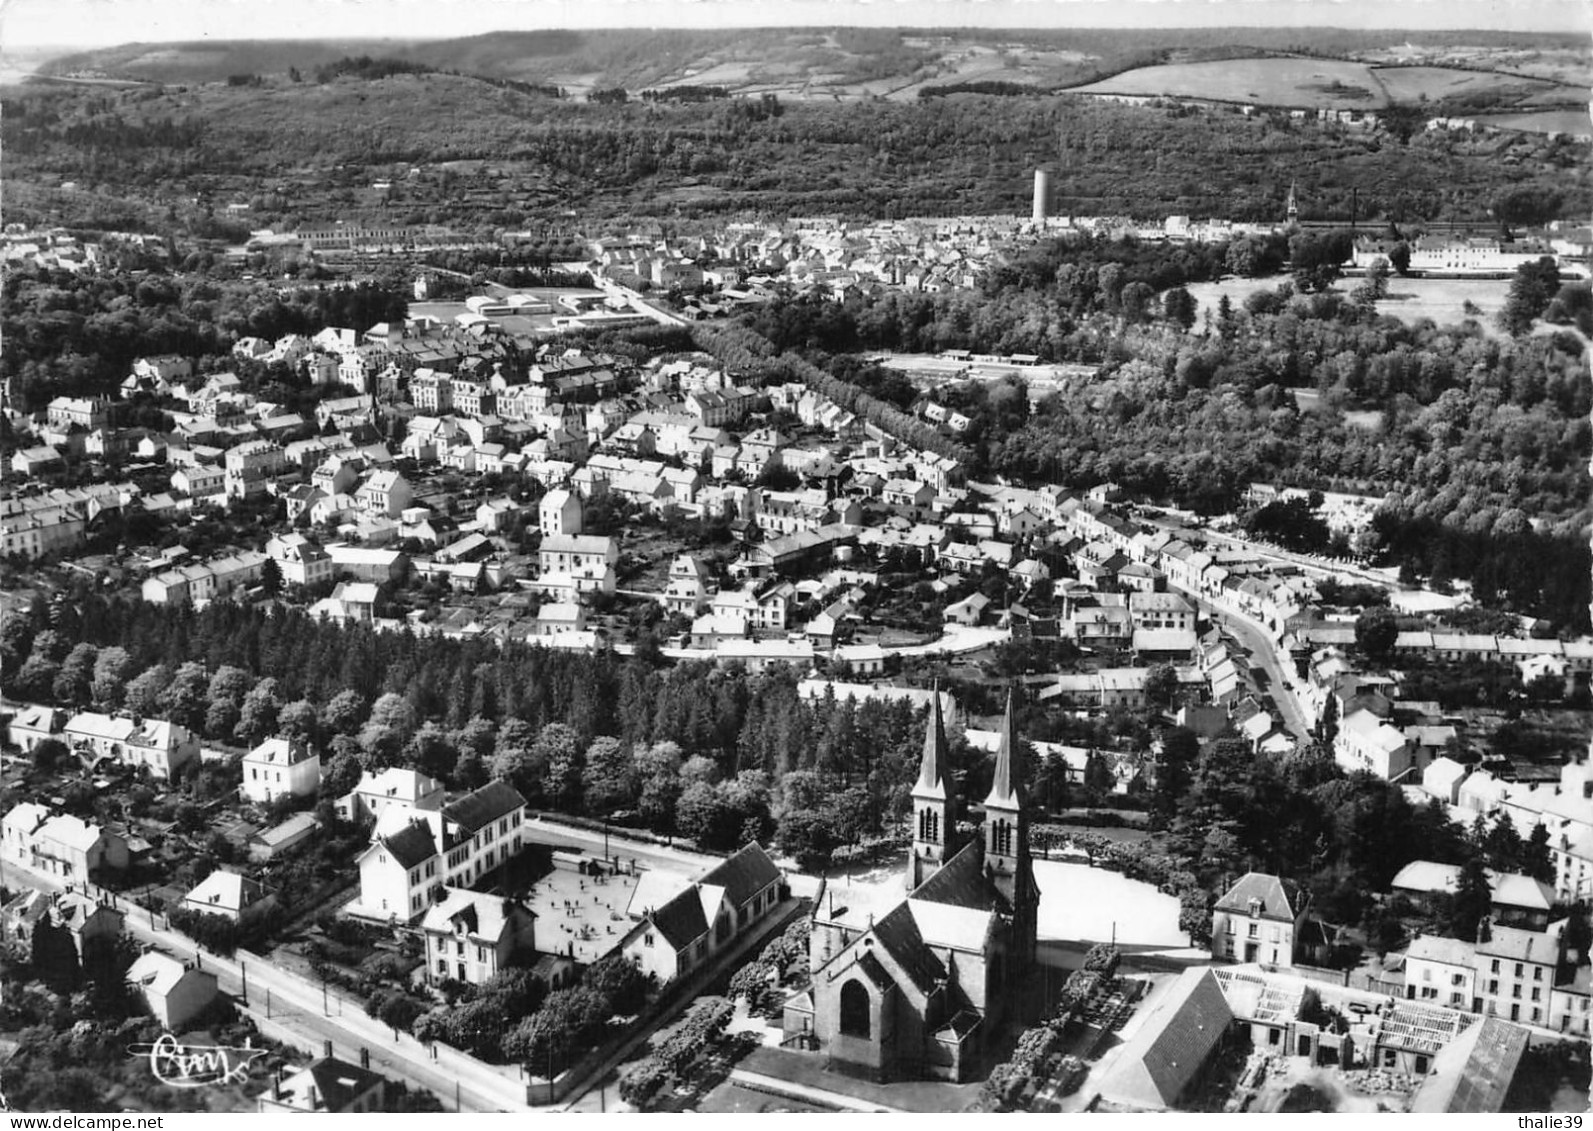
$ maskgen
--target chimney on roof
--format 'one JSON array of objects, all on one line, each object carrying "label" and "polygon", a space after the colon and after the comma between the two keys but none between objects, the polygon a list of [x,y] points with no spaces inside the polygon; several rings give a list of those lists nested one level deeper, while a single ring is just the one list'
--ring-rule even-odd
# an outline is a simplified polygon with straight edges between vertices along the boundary
[{"label": "chimney on roof", "polygon": [[279,1067],[272,1078],[271,1085],[271,1097],[273,1100],[280,1101],[282,1097],[281,1087],[282,1079],[282,1069]]},{"label": "chimney on roof", "polygon": [[368,1047],[360,1047],[359,1054],[360,1067],[368,1071],[370,1067],[370,1053]]},{"label": "chimney on roof", "polygon": [[323,1056],[330,1059],[333,1055],[333,1043],[329,1038],[323,1042]]}]

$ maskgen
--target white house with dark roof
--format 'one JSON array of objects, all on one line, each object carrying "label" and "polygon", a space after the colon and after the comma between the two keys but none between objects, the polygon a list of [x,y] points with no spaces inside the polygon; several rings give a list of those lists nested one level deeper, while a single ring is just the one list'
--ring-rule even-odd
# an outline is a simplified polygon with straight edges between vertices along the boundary
[{"label": "white house with dark roof", "polygon": [[428,909],[420,926],[425,939],[425,980],[432,986],[448,980],[480,986],[512,963],[517,953],[530,953],[535,951],[535,914],[518,902],[504,897],[451,887],[443,900]]},{"label": "white house with dark roof", "polygon": [[665,983],[700,966],[710,955],[733,943],[743,932],[772,911],[778,903],[782,874],[759,844],[752,842],[693,882],[658,872],[645,873],[632,894],[626,914],[637,924],[620,945],[622,953],[636,961],[642,970]]},{"label": "white house with dark roof", "polygon": [[431,895],[444,886],[470,886],[521,852],[524,842],[525,801],[518,791],[501,778],[435,810],[389,803],[382,806],[371,845],[360,855],[361,893],[352,912],[371,917],[411,920],[429,904]]},{"label": "white house with dark roof", "polygon": [[357,859],[360,878],[360,894],[356,903],[348,908],[349,912],[360,917],[411,922],[425,912],[431,901],[432,890],[442,883],[442,865],[434,823],[417,816],[398,826],[391,818],[381,823],[392,831],[377,834]]},{"label": "white house with dark roof", "polygon": [[1271,966],[1292,967],[1295,963],[1296,946],[1301,936],[1310,901],[1309,895],[1293,883],[1270,874],[1250,872],[1240,879],[1217,902],[1214,907],[1211,946],[1213,957],[1240,962],[1259,962]]}]

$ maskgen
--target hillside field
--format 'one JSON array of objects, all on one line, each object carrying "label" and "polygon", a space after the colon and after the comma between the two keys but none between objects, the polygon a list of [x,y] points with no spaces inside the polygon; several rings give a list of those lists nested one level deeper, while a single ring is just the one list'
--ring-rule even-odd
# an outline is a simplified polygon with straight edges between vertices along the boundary
[{"label": "hillside field", "polygon": [[1366,63],[1301,57],[1268,57],[1168,64],[1134,69],[1101,81],[1070,89],[1074,93],[1165,96],[1291,107],[1376,110],[1398,103],[1430,102],[1436,105],[1459,99],[1485,99],[1506,105],[1567,101],[1577,92],[1561,84],[1491,72],[1432,66],[1404,67],[1375,67]]}]

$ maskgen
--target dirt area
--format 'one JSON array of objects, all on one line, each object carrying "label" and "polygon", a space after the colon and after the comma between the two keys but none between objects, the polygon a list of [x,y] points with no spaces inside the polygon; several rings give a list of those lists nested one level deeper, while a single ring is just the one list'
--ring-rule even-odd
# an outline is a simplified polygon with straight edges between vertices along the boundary
[{"label": "dirt area", "polygon": [[572,956],[577,963],[584,965],[594,963],[616,945],[632,926],[625,913],[638,879],[636,875],[584,876],[574,870],[555,868],[532,887],[525,897],[527,904],[537,917],[539,949]]},{"label": "dirt area", "polygon": [[[1295,1091],[1303,1085],[1312,1090],[1324,1106],[1336,1113],[1370,1114],[1406,1110],[1408,1098],[1399,1094],[1401,1081],[1390,1081],[1397,1088],[1372,1096],[1357,1090],[1340,1069],[1312,1065],[1307,1057],[1271,1058],[1265,1080],[1248,1110],[1252,1112],[1272,1112],[1297,1110],[1302,1093]],[[1375,1078],[1373,1074],[1355,1073],[1370,1080]]]}]

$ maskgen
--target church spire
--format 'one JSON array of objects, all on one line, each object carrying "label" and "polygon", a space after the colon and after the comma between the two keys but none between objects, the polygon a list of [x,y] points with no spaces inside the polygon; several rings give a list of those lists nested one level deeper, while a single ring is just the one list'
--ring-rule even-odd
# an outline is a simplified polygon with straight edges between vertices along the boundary
[{"label": "church spire", "polygon": [[922,756],[920,774],[914,792],[914,796],[945,796],[944,767],[947,761],[947,745],[937,680],[933,686],[930,713]]},{"label": "church spire", "polygon": [[1015,755],[1016,741],[1013,693],[1009,690],[1005,713],[999,736],[999,743],[991,791],[985,802],[987,808],[1017,809],[1021,806],[1021,798],[1018,786],[1014,782],[1013,762]]},{"label": "church spire", "polygon": [[913,838],[906,878],[909,892],[916,888],[938,870],[960,845],[956,827],[955,794],[948,781],[950,765],[938,683],[933,688],[919,777],[912,790],[914,815]]}]

